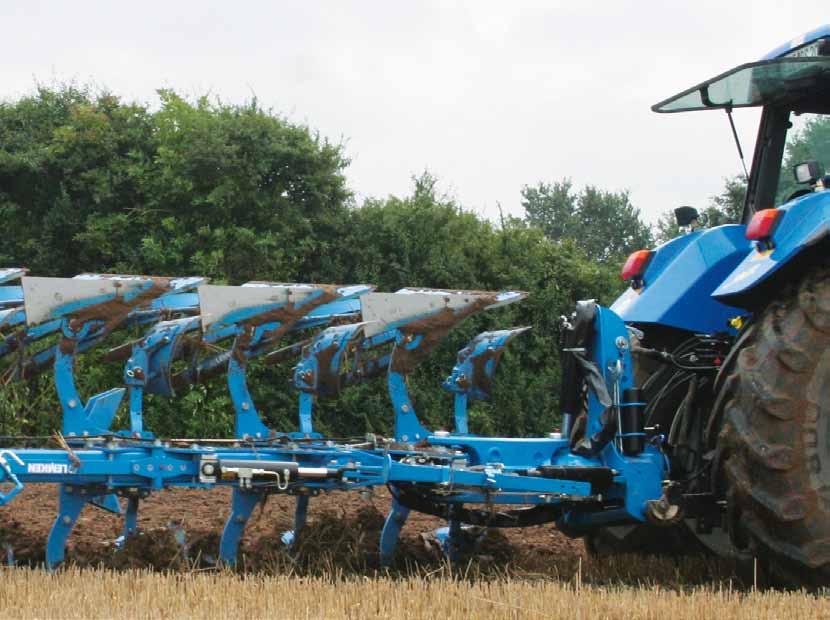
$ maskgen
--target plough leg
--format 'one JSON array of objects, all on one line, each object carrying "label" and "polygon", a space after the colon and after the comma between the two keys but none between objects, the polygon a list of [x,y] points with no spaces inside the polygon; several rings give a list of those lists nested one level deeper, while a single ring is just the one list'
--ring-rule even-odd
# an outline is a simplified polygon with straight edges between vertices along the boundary
[{"label": "plough leg", "polygon": [[135,496],[132,496],[128,498],[127,506],[125,514],[125,518],[123,536],[125,540],[137,531],[138,528],[137,521],[139,502],[139,498]]},{"label": "plough leg", "polygon": [[312,434],[313,430],[312,416],[314,396],[312,393],[305,392],[301,392],[299,402],[299,422],[300,432],[306,435]]},{"label": "plough leg", "polygon": [[83,508],[87,502],[87,498],[81,495],[72,486],[61,485],[59,492],[59,506],[58,515],[49,533],[46,551],[46,565],[49,570],[55,570],[64,560],[66,543],[77,520]]},{"label": "plough leg", "polygon": [[246,383],[246,362],[231,357],[229,361],[227,380],[230,394],[236,409],[235,432],[237,438],[247,438],[261,439],[268,438],[272,432],[265,425],[256,409]]},{"label": "plough leg", "polygon": [[380,547],[380,566],[387,567],[391,565],[397,543],[399,538],[400,532],[407,519],[410,509],[399,503],[397,499],[393,497],[390,511],[387,517],[381,534]]},{"label": "plough leg", "polygon": [[259,494],[235,488],[232,495],[232,511],[225,525],[220,541],[220,559],[225,565],[235,566],[237,561],[238,546],[246,525],[255,507],[262,498]]},{"label": "plough leg", "polygon": [[296,540],[306,523],[310,496],[306,495],[297,495],[296,500],[293,529],[283,532],[281,539],[284,544],[289,547],[295,544]]},{"label": "plough leg", "polygon": [[468,417],[467,413],[468,401],[468,396],[465,392],[460,394],[456,394],[454,405],[455,432],[459,434],[468,434],[469,430],[468,425]]},{"label": "plough leg", "polygon": [[451,510],[451,517],[449,521],[449,527],[448,536],[446,541],[445,554],[451,563],[457,562],[459,558],[463,543],[462,522],[455,517],[455,505]]},{"label": "plough leg", "polygon": [[307,495],[299,495],[296,499],[295,513],[294,518],[294,532],[295,540],[305,526],[307,518],[310,497]]}]

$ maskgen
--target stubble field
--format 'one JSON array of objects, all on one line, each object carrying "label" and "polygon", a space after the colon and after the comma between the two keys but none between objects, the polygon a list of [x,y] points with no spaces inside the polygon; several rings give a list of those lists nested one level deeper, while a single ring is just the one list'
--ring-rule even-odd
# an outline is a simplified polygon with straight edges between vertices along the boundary
[{"label": "stubble field", "polygon": [[12,566],[3,568],[0,583],[0,618],[394,618],[592,618],[731,619],[738,618],[830,618],[830,600],[821,594],[754,589],[752,579],[730,564],[706,558],[667,559],[629,556],[600,560],[585,555],[581,542],[568,539],[549,526],[505,531],[488,536],[477,556],[460,566],[449,566],[425,535],[441,523],[424,515],[413,518],[405,526],[396,565],[389,571],[378,568],[376,549],[388,496],[381,492],[372,497],[336,493],[313,500],[309,525],[297,548],[289,553],[278,539],[291,523],[292,499],[274,496],[252,519],[242,546],[240,570],[232,571],[215,568],[215,553],[230,499],[226,489],[209,492],[180,490],[159,492],[143,504],[139,522],[143,533],[131,539],[124,550],[116,550],[112,542],[119,533],[120,519],[99,511],[86,508],[70,541],[67,567],[54,574],[38,569],[49,527],[54,516],[56,488],[30,486],[16,501],[0,510],[0,552]]},{"label": "stubble field", "polygon": [[830,615],[828,601],[799,593],[765,592],[740,593],[733,590],[704,588],[681,591],[659,587],[599,586],[588,587],[568,582],[511,578],[467,580],[434,576],[418,578],[340,578],[186,573],[180,574],[135,571],[123,572],[71,569],[55,575],[24,569],[8,569],[3,572],[0,602],[3,617],[13,618],[243,618],[318,619],[326,618],[391,619],[440,618],[446,620],[521,618],[647,619],[678,620],[710,618],[729,620],[740,618],[773,619],[821,618]]}]

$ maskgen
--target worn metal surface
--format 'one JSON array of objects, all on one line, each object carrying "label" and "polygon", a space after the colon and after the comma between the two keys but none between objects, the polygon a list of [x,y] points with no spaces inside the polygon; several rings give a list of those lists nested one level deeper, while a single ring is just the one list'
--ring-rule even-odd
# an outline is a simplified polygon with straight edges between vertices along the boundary
[{"label": "worn metal surface", "polygon": [[[234,315],[244,316],[244,311],[257,308],[275,305],[281,307],[298,303],[315,292],[315,288],[309,285],[301,285],[269,284],[261,283],[261,285],[250,286],[203,285],[198,288],[203,329],[207,330],[215,323]],[[267,321],[263,318],[260,322],[251,324],[260,324]],[[251,313],[252,316],[262,316],[256,313]],[[255,321],[260,319],[251,319]]]}]

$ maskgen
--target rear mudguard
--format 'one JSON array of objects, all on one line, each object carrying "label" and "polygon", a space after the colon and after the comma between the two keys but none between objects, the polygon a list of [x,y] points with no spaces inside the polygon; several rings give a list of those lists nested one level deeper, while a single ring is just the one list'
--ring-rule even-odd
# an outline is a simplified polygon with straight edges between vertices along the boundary
[{"label": "rear mudguard", "polygon": [[699,333],[717,333],[731,330],[727,321],[743,311],[712,298],[712,293],[748,254],[753,251],[751,244],[745,238],[745,225],[725,225],[710,229],[693,232],[676,238],[655,249],[642,279],[642,285],[638,288],[629,287],[610,308],[627,323],[643,325],[658,324]]},{"label": "rear mudguard", "polygon": [[779,208],[783,213],[778,222],[771,238],[771,243],[763,246],[756,242],[752,242],[753,247],[747,255],[713,292],[713,296],[723,303],[741,307],[751,306],[752,292],[760,286],[773,284],[776,278],[785,276],[781,268],[791,263],[809,249],[816,247],[820,242],[830,239],[830,192],[824,191],[805,195],[790,201]]}]

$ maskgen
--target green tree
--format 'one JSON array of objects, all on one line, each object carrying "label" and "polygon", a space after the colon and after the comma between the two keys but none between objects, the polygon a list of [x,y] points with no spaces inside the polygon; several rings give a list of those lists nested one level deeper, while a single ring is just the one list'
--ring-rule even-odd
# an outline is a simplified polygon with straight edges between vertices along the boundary
[{"label": "green tree", "polygon": [[781,204],[794,192],[805,187],[797,183],[794,177],[793,169],[796,164],[809,160],[817,160],[826,170],[830,170],[830,126],[830,117],[826,116],[812,115],[807,118],[805,123],[801,129],[790,134],[788,138],[783,165],[780,174],[777,198],[777,204]]},{"label": "green tree", "polygon": [[[540,230],[520,219],[508,218],[500,228],[466,210],[439,191],[434,178],[427,174],[414,179],[410,196],[367,200],[363,206],[352,211],[339,255],[345,272],[351,274],[353,280],[376,283],[383,291],[408,286],[460,289],[519,290],[529,293],[525,301],[471,318],[449,333],[442,345],[413,375],[409,383],[419,415],[435,428],[451,426],[452,396],[439,388],[441,380],[449,374],[457,353],[474,335],[484,330],[527,325],[533,329],[510,344],[497,373],[492,403],[475,402],[471,407],[471,425],[476,433],[521,434],[549,432],[558,422],[559,361],[558,348],[559,317],[572,311],[576,299],[596,298],[610,304],[622,286],[615,270],[587,259],[572,241],[553,242]],[[392,414],[381,381],[357,387],[333,403],[322,405],[327,424],[344,424],[349,428],[388,429]]]},{"label": "green tree", "polygon": [[525,186],[522,191],[522,205],[525,211],[525,218],[528,223],[539,228],[553,241],[570,240],[593,260],[603,263],[616,263],[635,250],[650,246],[653,242],[650,227],[641,220],[639,209],[632,205],[627,191],[618,192],[606,191],[590,185],[575,193],[570,178],[551,184],[541,182],[535,186]]},{"label": "green tree", "polygon": [[[707,206],[700,212],[699,227],[710,228],[721,225],[739,223],[743,208],[746,192],[746,181],[742,175],[725,179],[723,189],[720,194],[711,197]],[[684,233],[677,224],[673,210],[663,213],[658,220],[655,229],[655,238],[658,243],[664,243]]]},{"label": "green tree", "polygon": [[531,225],[541,229],[548,238],[556,241],[571,238],[577,222],[576,212],[578,197],[574,192],[572,181],[567,178],[550,184],[541,182],[535,186],[525,186],[522,190],[522,206],[525,212],[525,220]]},{"label": "green tree", "polygon": [[[254,278],[291,281],[323,281],[332,278],[338,265],[337,252],[332,250],[349,213],[351,198],[342,172],[348,163],[339,145],[329,143],[307,127],[290,123],[253,102],[238,107],[202,98],[192,103],[169,91],[160,91],[161,105],[155,112],[142,105],[125,103],[110,94],[70,86],[52,89],[44,87],[17,101],[0,103],[0,214],[4,219],[4,234],[0,239],[0,266],[26,266],[36,275],[70,276],[83,271],[206,276],[233,284]],[[160,434],[227,434],[233,427],[227,392],[221,379],[185,393],[175,404],[154,398],[147,417]],[[0,404],[0,417],[8,431],[50,432],[56,427],[59,408],[48,376],[4,388]],[[77,372],[83,394],[91,394],[121,383],[121,369],[102,360],[101,348],[81,357]],[[277,418],[288,415],[288,396],[273,400]],[[117,334],[123,340],[140,334]]]},{"label": "green tree", "polygon": [[[458,289],[521,290],[530,294],[524,302],[473,317],[451,332],[440,347],[409,379],[418,414],[432,427],[451,425],[452,397],[439,388],[463,345],[481,330],[527,325],[534,328],[511,344],[498,370],[493,403],[474,402],[470,413],[473,431],[518,435],[551,431],[558,421],[558,317],[571,311],[576,299],[597,298],[609,304],[622,285],[608,261],[643,230],[616,226],[611,241],[597,230],[579,232],[575,216],[586,217],[588,227],[600,229],[606,217],[638,218],[626,195],[587,188],[575,196],[565,234],[541,229],[528,220],[509,218],[497,227],[441,193],[435,179],[427,174],[415,178],[410,195],[368,200],[354,207],[342,173],[348,161],[339,145],[331,144],[306,127],[290,123],[253,102],[239,107],[201,99],[192,102],[162,90],[159,110],[122,102],[115,96],[71,87],[41,90],[18,101],[0,104],[0,207],[6,233],[0,240],[0,265],[26,265],[37,275],[71,275],[86,270],[178,275],[197,274],[232,283],[251,279],[371,283],[386,291],[411,286]],[[152,397],[147,404],[147,426],[161,436],[226,436],[232,432],[232,410],[223,377],[180,393],[173,401]],[[322,400],[315,426],[338,436],[390,431],[393,417],[384,381],[378,379],[346,390],[336,401]],[[59,408],[48,375],[0,391],[0,422],[5,432],[49,433],[59,424]],[[295,429],[297,394],[287,386],[292,364],[269,366],[251,363],[249,384],[258,405],[273,429]],[[104,345],[80,357],[77,374],[83,395],[121,384],[122,368],[104,361]],[[526,188],[526,200],[543,207],[551,189],[540,184],[537,194]],[[141,336],[138,332],[113,334],[112,345]],[[556,201],[574,195],[563,182],[554,192]]]},{"label": "green tree", "polygon": [[160,91],[161,107],[155,113],[138,104],[125,104],[113,96],[70,87],[57,90],[43,88],[18,102],[0,104],[0,213],[9,223],[0,242],[0,264],[23,264],[43,275],[71,275],[85,269],[154,274],[201,274],[221,281],[240,282],[254,277],[275,279],[318,278],[332,266],[327,243],[345,214],[350,195],[342,172],[347,163],[340,146],[331,144],[304,126],[294,125],[251,102],[238,107],[202,98],[192,103],[169,91]]}]

